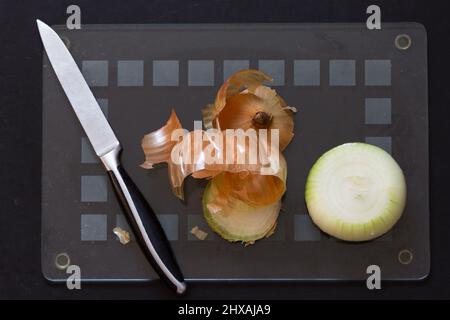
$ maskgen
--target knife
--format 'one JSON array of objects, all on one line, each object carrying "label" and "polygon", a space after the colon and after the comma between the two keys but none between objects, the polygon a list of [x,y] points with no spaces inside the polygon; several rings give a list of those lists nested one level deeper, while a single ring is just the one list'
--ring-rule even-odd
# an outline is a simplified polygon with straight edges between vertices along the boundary
[{"label": "knife", "polygon": [[40,20],[36,20],[41,38],[48,57],[59,81],[94,149],[107,171],[120,204],[141,248],[147,259],[161,278],[167,282],[179,295],[186,291],[186,283],[164,232],[154,212],[146,200],[120,163],[121,146],[73,58],[56,32]]}]

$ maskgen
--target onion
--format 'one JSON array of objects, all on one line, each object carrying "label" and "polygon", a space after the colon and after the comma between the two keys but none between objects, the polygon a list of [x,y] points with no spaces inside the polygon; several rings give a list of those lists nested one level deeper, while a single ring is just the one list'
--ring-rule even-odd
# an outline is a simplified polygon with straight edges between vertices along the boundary
[{"label": "onion", "polygon": [[323,231],[339,239],[350,241],[364,241],[374,239],[389,231],[401,216],[405,206],[406,198],[406,187],[405,180],[402,170],[393,158],[381,148],[363,143],[347,143],[334,148],[322,155],[313,166],[308,176],[305,191],[305,199],[310,216],[316,225]]}]

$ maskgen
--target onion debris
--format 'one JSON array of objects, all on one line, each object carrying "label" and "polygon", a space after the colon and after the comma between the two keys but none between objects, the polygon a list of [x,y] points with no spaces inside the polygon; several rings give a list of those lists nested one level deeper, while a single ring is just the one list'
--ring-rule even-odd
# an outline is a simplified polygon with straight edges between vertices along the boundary
[{"label": "onion debris", "polygon": [[190,231],[191,235],[192,234],[200,240],[205,240],[207,238],[208,234],[202,230],[197,226],[194,226]]},{"label": "onion debris", "polygon": [[130,241],[130,236],[129,232],[119,227],[115,227],[113,230],[114,233],[118,238],[121,244],[125,245],[129,243]]}]

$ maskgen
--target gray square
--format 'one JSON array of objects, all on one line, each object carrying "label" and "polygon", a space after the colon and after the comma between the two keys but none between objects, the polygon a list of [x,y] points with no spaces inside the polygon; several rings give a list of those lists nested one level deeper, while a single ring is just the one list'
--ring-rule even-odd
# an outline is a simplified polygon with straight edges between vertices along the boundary
[{"label": "gray square", "polygon": [[224,60],[223,66],[224,82],[233,74],[239,71],[249,69],[250,65],[250,64],[249,60]]},{"label": "gray square", "polygon": [[391,124],[391,98],[365,98],[365,124]]},{"label": "gray square", "polygon": [[107,215],[103,214],[81,214],[81,241],[107,241]]},{"label": "gray square", "polygon": [[178,216],[177,214],[159,214],[157,216],[160,223],[169,241],[174,241],[178,240],[178,231],[179,227]]},{"label": "gray square", "polygon": [[264,72],[265,73],[269,76],[273,78],[273,82],[269,85],[276,86],[283,86],[285,83],[285,61],[283,60],[259,60],[258,65],[259,70]]},{"label": "gray square", "polygon": [[[187,228],[188,240],[193,241],[203,241],[217,240],[218,238],[214,231],[211,230],[204,217],[202,214],[191,214],[189,215],[188,216],[188,223]],[[196,226],[203,231],[207,233],[208,233],[207,237],[203,240],[198,239],[195,235],[191,234],[190,231]]]},{"label": "gray square", "polygon": [[[130,241],[134,241],[135,239],[135,238],[130,226],[129,225],[124,214],[117,214],[116,217],[116,222],[115,227],[119,227],[128,232],[129,232],[130,236]],[[116,235],[115,237],[118,242],[119,240],[119,239]]]},{"label": "gray square", "polygon": [[82,63],[82,73],[85,79],[89,86],[108,86],[108,61],[104,60],[83,60]]},{"label": "gray square", "polygon": [[295,241],[320,241],[321,237],[321,233],[319,229],[315,226],[308,214],[299,214],[295,215],[294,214]]},{"label": "gray square", "polygon": [[214,60],[188,60],[188,86],[214,86]]},{"label": "gray square", "polygon": [[153,63],[153,86],[179,86],[179,60],[154,60]]},{"label": "gray square", "polygon": [[99,163],[98,158],[95,153],[90,142],[89,141],[86,137],[82,137],[81,140],[81,163]]},{"label": "gray square", "polygon": [[109,105],[108,99],[104,98],[98,98],[100,99],[96,99],[101,109],[105,116],[106,117],[108,117],[108,103]]},{"label": "gray square", "polygon": [[329,82],[330,86],[354,86],[356,82],[355,79],[355,60],[330,60],[329,65]]},{"label": "gray square", "polygon": [[389,136],[376,136],[372,137],[366,137],[365,140],[366,143],[374,145],[379,147],[383,149],[387,152],[391,154],[392,152],[392,138]]},{"label": "gray square", "polygon": [[320,86],[320,60],[294,60],[294,86]]},{"label": "gray square", "polygon": [[365,85],[370,86],[391,86],[391,60],[365,60]]},{"label": "gray square", "polygon": [[117,82],[118,80],[117,86],[143,86],[143,80],[144,64],[142,60],[118,60]]},{"label": "gray square", "polygon": [[107,181],[106,176],[81,176],[81,202],[107,202]]}]

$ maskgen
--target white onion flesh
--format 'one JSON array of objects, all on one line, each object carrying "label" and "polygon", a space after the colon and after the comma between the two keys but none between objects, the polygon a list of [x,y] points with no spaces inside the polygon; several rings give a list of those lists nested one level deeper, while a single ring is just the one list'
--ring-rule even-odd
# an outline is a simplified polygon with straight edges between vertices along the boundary
[{"label": "white onion flesh", "polygon": [[384,150],[375,146],[363,143],[347,143],[334,148],[322,155],[313,166],[308,176],[305,191],[305,199],[310,216],[316,225],[323,231],[339,239],[350,241],[366,241],[376,238],[390,230],[401,216],[405,206],[406,198],[406,186],[403,172],[395,160]]}]

